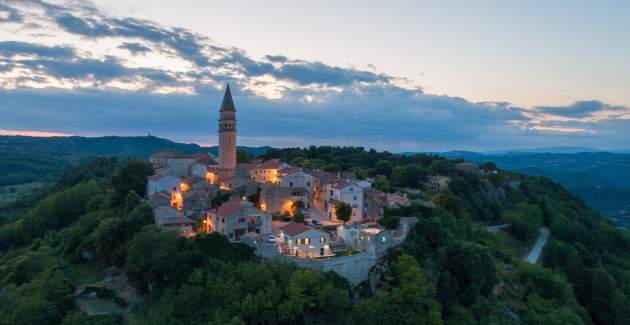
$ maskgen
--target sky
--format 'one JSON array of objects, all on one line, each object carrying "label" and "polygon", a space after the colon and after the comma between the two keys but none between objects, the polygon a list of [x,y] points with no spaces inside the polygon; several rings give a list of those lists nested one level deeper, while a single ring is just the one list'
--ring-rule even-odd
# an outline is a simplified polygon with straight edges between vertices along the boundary
[{"label": "sky", "polygon": [[254,1],[202,1],[184,0],[161,2],[142,0],[72,1],[0,0],[0,134],[57,135],[156,135],[178,141],[215,145],[219,104],[226,83],[230,82],[238,112],[239,145],[259,146],[355,145],[393,151],[501,150],[578,145],[611,150],[630,149],[630,90],[630,1]]}]

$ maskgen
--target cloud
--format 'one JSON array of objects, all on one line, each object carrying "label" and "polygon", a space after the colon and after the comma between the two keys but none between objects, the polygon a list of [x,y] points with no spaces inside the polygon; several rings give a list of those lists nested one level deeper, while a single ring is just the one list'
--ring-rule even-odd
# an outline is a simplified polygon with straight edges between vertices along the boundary
[{"label": "cloud", "polygon": [[127,50],[133,54],[134,55],[143,54],[151,51],[151,49],[139,43],[131,42],[124,42],[122,45],[118,46],[118,48]]},{"label": "cloud", "polygon": [[377,82],[386,82],[391,79],[387,76],[375,74],[371,72],[357,70],[353,69],[330,66],[319,62],[311,62],[299,61],[301,62],[284,63],[279,69],[275,69],[271,72],[276,78],[291,80],[303,85],[314,84],[314,83],[335,86],[346,85],[358,82],[366,82],[370,83]]},{"label": "cloud", "polygon": [[[373,66],[369,71],[289,58],[281,55],[268,55],[256,60],[240,49],[217,44],[209,38],[181,28],[163,26],[154,22],[127,17],[115,17],[86,2],[57,5],[37,0],[9,1],[23,25],[32,29],[0,43],[0,130],[33,130],[84,135],[120,134],[133,135],[151,133],[182,141],[216,143],[216,120],[225,82],[231,82],[239,117],[239,136],[242,144],[269,145],[351,144],[397,151],[466,149],[484,150],[553,145],[620,144],[629,124],[621,108],[597,101],[579,102],[563,107],[548,106],[525,109],[500,101],[475,103],[459,97],[434,95],[423,92],[419,86],[379,72]],[[33,37],[38,28],[50,35],[44,45]],[[597,121],[574,120],[601,114],[608,112]]]},{"label": "cloud", "polygon": [[53,46],[53,47],[24,42],[12,41],[0,42],[0,56],[11,58],[17,55],[35,55],[39,57],[54,59],[58,59],[66,57],[73,57],[75,53],[74,49],[70,47],[58,46]]},{"label": "cloud", "polygon": [[16,9],[2,3],[0,3],[0,23],[15,22],[21,22],[23,18]]},{"label": "cloud", "polygon": [[92,38],[117,37],[140,38],[149,41],[165,45],[175,50],[183,57],[189,60],[199,66],[207,66],[209,63],[208,58],[202,53],[203,45],[200,38],[192,33],[180,28],[168,29],[157,26],[149,22],[131,18],[117,19],[119,18],[109,18],[97,15],[93,15],[94,18],[82,18],[69,13],[63,13],[55,18],[55,23],[68,32]]},{"label": "cloud", "polygon": [[540,106],[535,108],[538,113],[542,113],[552,115],[570,118],[580,118],[593,117],[596,113],[606,111],[616,111],[627,110],[627,108],[620,106],[612,106],[596,100],[591,100],[589,101],[579,101],[567,106]]}]

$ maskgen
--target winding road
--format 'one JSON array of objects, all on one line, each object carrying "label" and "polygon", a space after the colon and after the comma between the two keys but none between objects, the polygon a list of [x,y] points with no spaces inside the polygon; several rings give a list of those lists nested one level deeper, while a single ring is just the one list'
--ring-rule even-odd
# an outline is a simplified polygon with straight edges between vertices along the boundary
[{"label": "winding road", "polygon": [[532,249],[525,259],[527,263],[533,264],[537,263],[540,257],[544,247],[550,235],[550,230],[546,227],[542,227],[539,231],[539,236],[537,240]]}]

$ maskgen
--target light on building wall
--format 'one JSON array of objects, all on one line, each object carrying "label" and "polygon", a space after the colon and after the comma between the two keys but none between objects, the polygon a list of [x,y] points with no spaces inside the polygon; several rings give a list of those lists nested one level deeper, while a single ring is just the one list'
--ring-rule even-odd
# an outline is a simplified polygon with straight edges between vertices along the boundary
[{"label": "light on building wall", "polygon": [[206,175],[206,180],[210,183],[214,184],[216,180],[216,175],[212,172],[207,172]]},{"label": "light on building wall", "polygon": [[263,203],[260,204],[260,208],[262,211],[266,211],[267,209],[267,204],[263,202]]},{"label": "light on building wall", "polygon": [[188,191],[189,189],[189,185],[187,183],[183,182],[181,184],[180,182],[180,187],[182,192]]}]

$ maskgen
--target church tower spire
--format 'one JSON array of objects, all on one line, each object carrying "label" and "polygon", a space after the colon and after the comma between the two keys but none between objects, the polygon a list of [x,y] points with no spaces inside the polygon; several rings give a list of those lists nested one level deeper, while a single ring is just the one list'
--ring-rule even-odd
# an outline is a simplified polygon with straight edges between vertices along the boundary
[{"label": "church tower spire", "polygon": [[220,109],[219,130],[218,128],[219,138],[219,153],[220,169],[219,174],[221,180],[224,180],[233,176],[234,176],[236,167],[236,133],[237,135],[236,127],[237,123],[236,116],[236,111],[232,97],[230,87],[228,82]]}]

